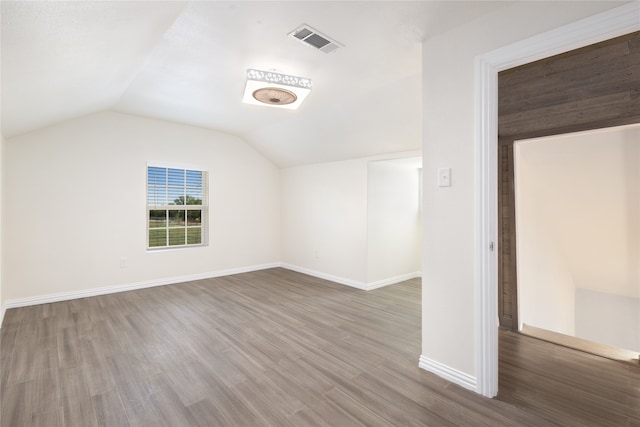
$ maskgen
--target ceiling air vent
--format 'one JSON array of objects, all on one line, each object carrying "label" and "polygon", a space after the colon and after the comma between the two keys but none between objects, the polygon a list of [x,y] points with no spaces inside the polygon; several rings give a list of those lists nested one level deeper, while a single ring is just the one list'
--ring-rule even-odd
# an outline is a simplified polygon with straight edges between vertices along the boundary
[{"label": "ceiling air vent", "polygon": [[320,33],[311,27],[305,24],[292,31],[289,35],[325,53],[329,53],[340,47],[344,47],[344,46],[323,34]]}]

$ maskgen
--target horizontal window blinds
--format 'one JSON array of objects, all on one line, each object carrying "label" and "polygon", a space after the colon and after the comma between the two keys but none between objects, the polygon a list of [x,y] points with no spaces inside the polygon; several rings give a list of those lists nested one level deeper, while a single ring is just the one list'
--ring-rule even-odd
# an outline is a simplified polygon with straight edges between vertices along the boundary
[{"label": "horizontal window blinds", "polygon": [[147,166],[147,248],[152,249],[186,246],[197,246],[207,244],[206,238],[208,201],[207,172],[199,170],[183,169],[154,166]]}]

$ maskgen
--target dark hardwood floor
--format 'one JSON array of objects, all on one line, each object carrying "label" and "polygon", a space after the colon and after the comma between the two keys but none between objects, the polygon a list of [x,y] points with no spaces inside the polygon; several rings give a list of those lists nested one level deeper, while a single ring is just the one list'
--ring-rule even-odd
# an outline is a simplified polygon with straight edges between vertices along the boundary
[{"label": "dark hardwood floor", "polygon": [[[608,412],[598,412],[596,399],[584,389],[588,379],[560,372],[554,375],[556,394],[565,393],[558,410],[529,386],[556,369],[555,357],[568,357],[575,363],[583,363],[578,356],[552,356],[552,362],[534,362],[529,354],[539,347],[512,334],[500,335],[505,356],[500,365],[511,376],[501,377],[501,386],[512,394],[499,396],[521,408],[493,399],[487,399],[452,384],[417,367],[420,350],[420,283],[417,279],[369,292],[365,292],[282,269],[274,269],[220,278],[9,310],[6,314],[0,337],[1,427],[42,426],[382,426],[450,426],[637,425],[640,411],[637,371],[620,372],[613,366],[606,369],[598,385],[606,389]],[[562,411],[575,412],[573,405],[589,414],[585,422]],[[611,387],[619,382],[627,387]]]},{"label": "dark hardwood floor", "polygon": [[518,406],[564,426],[607,426],[640,427],[640,365],[604,358],[509,331],[501,331],[500,336],[499,392],[498,399]]}]

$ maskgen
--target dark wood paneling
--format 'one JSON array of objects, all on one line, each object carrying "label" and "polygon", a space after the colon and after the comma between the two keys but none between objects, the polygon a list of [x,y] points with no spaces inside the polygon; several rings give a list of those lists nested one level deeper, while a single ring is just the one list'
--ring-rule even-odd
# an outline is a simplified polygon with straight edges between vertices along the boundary
[{"label": "dark wood paneling", "polygon": [[500,324],[507,328],[516,328],[518,324],[517,313],[517,280],[515,266],[515,260],[516,252],[515,241],[510,238],[515,235],[515,216],[513,211],[515,204],[513,200],[514,167],[513,144],[500,145],[498,153],[499,159],[499,185],[498,202],[500,207],[499,212],[499,221],[498,240],[502,243],[499,247],[499,265],[498,274],[499,282],[503,284],[503,292],[499,292],[499,302]]},{"label": "dark wood paneling", "polygon": [[499,76],[499,134],[503,137],[543,131],[547,133],[565,133],[568,127],[578,128],[597,121],[602,128],[610,121],[631,122],[640,118],[640,31],[631,34],[502,72]]},{"label": "dark wood paneling", "polygon": [[555,130],[554,134],[559,129],[571,126],[579,127],[594,122],[607,123],[612,120],[623,120],[640,117],[640,97],[636,89],[622,92],[572,101],[567,103],[552,105],[501,116],[502,129],[510,132],[500,135],[517,135],[545,130]]},{"label": "dark wood paneling", "polygon": [[[629,66],[624,70],[606,71],[607,75],[603,77],[597,74],[585,76],[582,82],[590,83],[590,87],[573,86],[575,82],[554,82],[549,79],[539,79],[529,83],[533,88],[517,93],[510,93],[509,88],[502,89],[511,97],[500,99],[500,114],[504,116],[505,121],[501,125],[501,130],[504,135],[515,133],[510,130],[509,125],[519,113],[526,112],[549,106],[559,107],[572,101],[577,102],[590,98],[624,93],[628,94],[636,89],[636,83],[640,76],[640,66],[627,64],[632,60],[637,64],[640,59],[640,55],[636,55],[632,58],[628,56],[625,61],[612,64],[621,67]],[[512,92],[518,92],[514,86]]]},{"label": "dark wood paneling", "polygon": [[[533,110],[553,105],[558,106],[581,100],[638,89],[638,75],[640,63],[639,32],[628,35],[504,71],[499,74],[499,113],[501,117],[517,112]],[[500,134],[505,136],[513,134],[504,122],[500,124]]]},{"label": "dark wood paneling", "polygon": [[501,72],[498,77],[499,97],[498,204],[499,220],[499,315],[502,327],[517,330],[517,281],[514,177],[512,144],[517,140],[616,126],[640,122],[640,31],[629,34]]},{"label": "dark wood paneling", "polygon": [[520,86],[537,78],[544,78],[551,75],[568,71],[583,70],[598,63],[616,60],[632,53],[639,53],[638,41],[636,32],[621,36],[565,53],[553,56],[506,70],[500,73],[500,87]]}]

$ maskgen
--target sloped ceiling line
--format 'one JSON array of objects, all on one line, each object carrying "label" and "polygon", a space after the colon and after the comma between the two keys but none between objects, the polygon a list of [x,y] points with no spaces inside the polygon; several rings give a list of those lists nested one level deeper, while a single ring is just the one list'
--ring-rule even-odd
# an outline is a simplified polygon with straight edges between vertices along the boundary
[{"label": "sloped ceiling line", "polygon": [[[280,167],[340,160],[420,149],[421,143],[421,39],[473,19],[509,2],[439,2],[391,1],[285,2],[205,1],[201,2],[57,1],[44,2],[2,1],[1,97],[2,135],[10,137],[105,109],[213,129],[239,136]],[[288,74],[309,77],[315,82],[313,91],[298,111],[275,110],[241,103],[247,68],[277,69]],[[335,37],[349,47],[325,54],[294,40],[287,34],[305,22]]]}]

